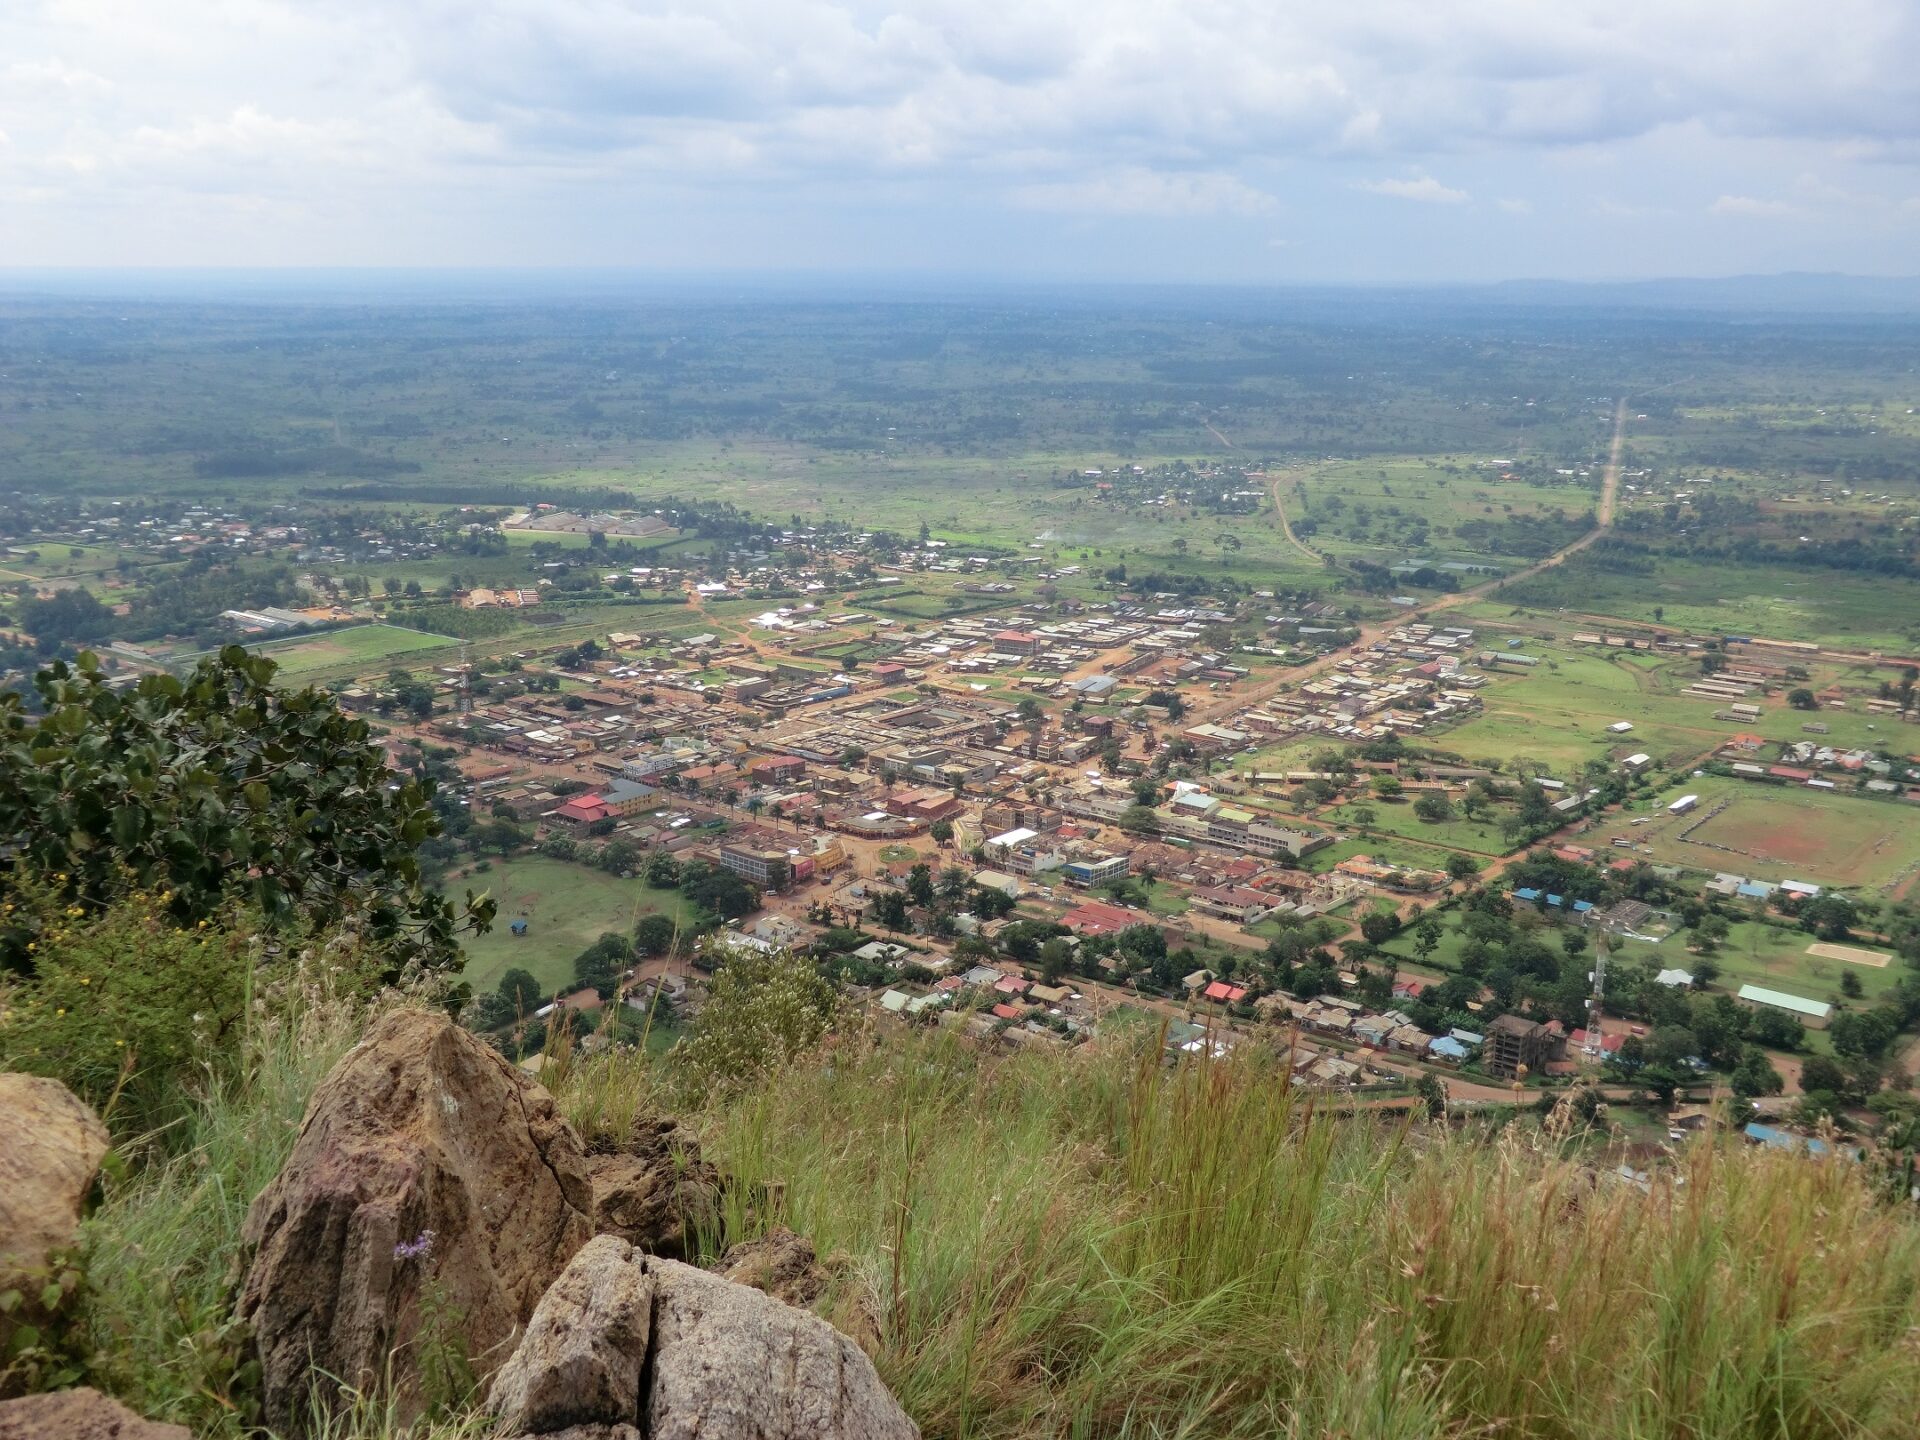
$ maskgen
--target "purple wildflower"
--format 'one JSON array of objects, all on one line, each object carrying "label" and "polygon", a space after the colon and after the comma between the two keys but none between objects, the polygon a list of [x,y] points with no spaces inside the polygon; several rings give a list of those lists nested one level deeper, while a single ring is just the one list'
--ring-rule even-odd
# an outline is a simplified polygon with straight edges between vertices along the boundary
[{"label": "purple wildflower", "polygon": [[431,1253],[435,1237],[434,1232],[430,1229],[422,1230],[411,1242],[401,1242],[394,1247],[394,1259],[403,1261],[423,1258]]}]

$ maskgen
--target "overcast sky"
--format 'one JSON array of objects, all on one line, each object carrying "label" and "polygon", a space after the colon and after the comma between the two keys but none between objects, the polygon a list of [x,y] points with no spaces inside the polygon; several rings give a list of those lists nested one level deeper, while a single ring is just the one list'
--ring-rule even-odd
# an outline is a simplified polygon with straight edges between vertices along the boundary
[{"label": "overcast sky", "polygon": [[1636,277],[1819,270],[1908,275],[1920,270],[1920,0],[880,0],[0,0],[0,265],[594,266],[969,273],[991,276],[1274,282]]}]

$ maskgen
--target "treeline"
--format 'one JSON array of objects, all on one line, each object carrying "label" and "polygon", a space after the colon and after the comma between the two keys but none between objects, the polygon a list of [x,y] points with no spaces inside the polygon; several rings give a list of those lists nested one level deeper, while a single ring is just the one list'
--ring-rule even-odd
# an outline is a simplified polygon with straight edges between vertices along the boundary
[{"label": "treeline", "polygon": [[194,473],[202,479],[283,478],[317,474],[376,476],[419,472],[421,467],[417,462],[368,454],[350,447],[336,445],[298,449],[283,449],[267,446],[228,449],[211,453],[194,462]]}]

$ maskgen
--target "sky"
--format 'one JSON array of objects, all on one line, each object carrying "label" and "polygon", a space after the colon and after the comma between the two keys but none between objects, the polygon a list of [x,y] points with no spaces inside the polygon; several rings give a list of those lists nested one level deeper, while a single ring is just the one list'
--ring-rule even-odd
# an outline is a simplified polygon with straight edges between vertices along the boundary
[{"label": "sky", "polygon": [[622,267],[665,272],[944,273],[998,278],[1241,283],[1398,283],[1830,272],[1892,276],[1920,273],[1920,0],[893,0],[0,0],[0,267]]}]

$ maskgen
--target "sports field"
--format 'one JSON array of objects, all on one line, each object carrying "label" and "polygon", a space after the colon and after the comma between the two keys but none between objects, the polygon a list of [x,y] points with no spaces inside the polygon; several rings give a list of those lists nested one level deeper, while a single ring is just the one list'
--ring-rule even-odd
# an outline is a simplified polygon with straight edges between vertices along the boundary
[{"label": "sports field", "polygon": [[384,660],[420,650],[437,649],[460,644],[457,638],[423,632],[403,627],[374,623],[296,638],[286,642],[257,644],[250,647],[271,657],[279,665],[281,678],[296,679],[306,674],[360,664],[371,670]]},{"label": "sports field", "polygon": [[[1631,841],[1631,853],[1660,862],[1774,882],[1790,879],[1870,890],[1889,885],[1920,863],[1920,813],[1898,803],[1864,799],[1843,794],[1704,776],[1663,793],[1659,801],[1637,812],[1609,815],[1581,840],[1607,850],[1616,836]],[[1685,815],[1671,816],[1665,806],[1683,792],[1700,796],[1698,807]],[[1647,818],[1646,825],[1632,825],[1635,818]]]},{"label": "sports field", "polygon": [[[638,880],[624,880],[579,864],[537,856],[495,862],[489,871],[446,880],[442,888],[451,898],[460,899],[467,888],[489,891],[497,903],[496,923],[487,935],[468,938],[462,945],[468,957],[463,976],[478,992],[494,987],[509,967],[529,970],[548,991],[573,981],[572,961],[604,932],[629,935],[640,915],[663,912],[684,919],[685,903],[676,892],[654,890]],[[526,920],[526,934],[512,934],[514,920]]]}]

